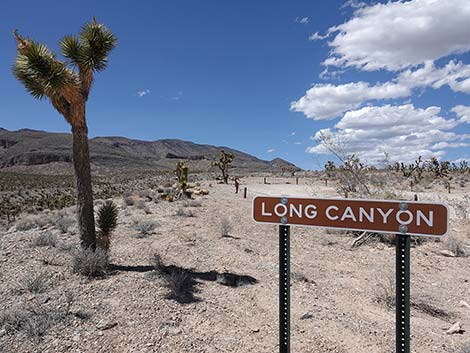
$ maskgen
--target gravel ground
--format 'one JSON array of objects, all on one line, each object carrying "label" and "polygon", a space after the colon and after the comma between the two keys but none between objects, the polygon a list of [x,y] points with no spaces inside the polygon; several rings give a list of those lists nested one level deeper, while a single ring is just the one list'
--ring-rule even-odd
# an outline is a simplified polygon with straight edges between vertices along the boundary
[{"label": "gravel ground", "polygon": [[[248,187],[248,199],[243,199],[243,193],[235,194],[233,186],[204,183],[210,195],[197,197],[201,205],[188,206],[183,202],[146,202],[147,210],[125,205],[122,199],[115,200],[119,207],[119,223],[112,242],[111,260],[115,270],[100,279],[88,279],[72,272],[70,262],[79,237],[72,230],[64,234],[51,224],[18,232],[14,226],[0,233],[0,352],[158,352],[167,353],[198,352],[239,352],[270,353],[278,351],[278,243],[276,226],[256,224],[251,220],[251,198],[257,194],[300,196],[339,197],[334,187],[325,185],[324,181],[300,180],[300,186],[293,179],[269,178],[270,184],[264,185],[261,178],[243,178],[241,188]],[[291,303],[292,321],[292,352],[331,353],[394,353],[394,309],[386,306],[387,279],[394,276],[394,247],[385,243],[373,242],[351,250],[351,236],[342,232],[310,228],[292,227],[292,270]],[[447,240],[426,242],[411,249],[412,280],[411,287],[413,301],[411,327],[412,353],[456,353],[459,347],[470,340],[470,308],[462,305],[461,301],[470,302],[470,258],[442,256],[441,251],[447,248]],[[159,254],[165,264],[184,269],[195,283],[188,303],[182,303],[166,298],[168,291],[161,277],[153,271],[153,256]],[[470,243],[469,221],[458,219],[452,207],[451,235],[465,246]],[[467,190],[446,194],[442,188],[420,193],[420,200],[461,201]],[[138,239],[135,224],[158,222],[154,233]],[[42,234],[53,234],[58,238],[55,246],[35,246],[35,240]],[[44,286],[38,293],[31,293],[31,279],[44,272]],[[459,321],[464,332],[447,335],[446,330]],[[221,223],[231,224],[228,236],[222,236]],[[177,215],[180,208],[192,211],[193,217]],[[33,315],[37,320],[20,321]],[[411,200],[413,193],[401,192]],[[6,321],[21,324],[5,326]]]}]

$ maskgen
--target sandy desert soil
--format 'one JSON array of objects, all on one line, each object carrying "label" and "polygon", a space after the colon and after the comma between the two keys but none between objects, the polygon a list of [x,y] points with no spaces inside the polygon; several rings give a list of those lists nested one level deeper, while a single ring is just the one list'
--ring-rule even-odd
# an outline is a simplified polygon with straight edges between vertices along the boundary
[{"label": "sandy desert soil", "polygon": [[[251,200],[256,194],[329,197],[338,197],[335,188],[320,181],[301,179],[297,186],[293,179],[277,178],[264,186],[260,177],[243,178],[241,187],[248,187],[248,199],[234,192],[233,186],[204,182],[203,186],[210,191],[209,195],[196,197],[200,204],[186,205],[181,202],[146,202],[147,209],[125,205],[122,198],[114,199],[119,207],[119,223],[113,239],[111,257],[116,269],[101,279],[91,279],[72,273],[70,266],[72,249],[78,242],[78,234],[63,233],[50,224],[19,232],[14,225],[0,233],[0,307],[3,314],[33,308],[38,310],[66,312],[65,317],[51,325],[41,338],[33,337],[25,330],[0,329],[0,352],[152,352],[171,353],[194,352],[239,352],[270,353],[278,351],[278,243],[276,226],[256,224],[251,220]],[[291,244],[292,282],[292,352],[327,353],[394,353],[394,310],[384,304],[388,278],[394,276],[394,246],[376,241],[351,250],[351,235],[319,229],[293,227]],[[412,353],[453,353],[470,340],[470,308],[461,305],[461,301],[470,302],[470,258],[444,256],[439,252],[447,247],[445,240],[427,242],[412,247]],[[153,254],[159,254],[165,263],[187,269],[196,283],[193,301],[184,304],[165,298],[167,290],[152,270]],[[459,239],[464,246],[470,244],[470,229],[468,221],[460,219],[452,208],[451,236]],[[467,190],[446,194],[444,188],[419,193],[420,201],[460,200]],[[46,271],[47,285],[41,294],[21,290],[27,278]],[[147,221],[159,222],[154,233],[144,238],[135,238],[135,225]],[[35,238],[45,233],[57,235],[59,241],[54,246],[34,246]],[[220,225],[226,217],[232,226],[228,237],[221,237]],[[445,330],[458,321],[465,332],[448,335]],[[194,216],[177,215],[180,208]],[[403,192],[404,197],[412,199],[413,193]],[[234,279],[233,286],[227,285],[228,279]]]}]

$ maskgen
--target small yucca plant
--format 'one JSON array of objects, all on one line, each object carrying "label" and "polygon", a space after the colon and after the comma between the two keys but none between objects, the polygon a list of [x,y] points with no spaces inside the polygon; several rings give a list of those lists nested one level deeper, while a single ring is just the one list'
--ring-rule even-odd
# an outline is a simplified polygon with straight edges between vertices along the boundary
[{"label": "small yucca plant", "polygon": [[98,211],[97,226],[99,230],[97,238],[97,246],[105,251],[109,251],[112,233],[115,229],[117,225],[118,210],[115,204],[111,201],[106,201],[106,203],[100,207]]}]

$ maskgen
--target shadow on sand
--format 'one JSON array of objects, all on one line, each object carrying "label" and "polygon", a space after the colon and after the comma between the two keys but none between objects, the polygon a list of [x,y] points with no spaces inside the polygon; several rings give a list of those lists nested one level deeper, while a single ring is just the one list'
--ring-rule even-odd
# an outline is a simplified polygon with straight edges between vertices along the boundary
[{"label": "shadow on sand", "polygon": [[258,282],[254,277],[247,275],[240,275],[228,272],[221,273],[216,271],[211,271],[203,272],[172,265],[165,265],[161,263],[160,259],[156,259],[154,266],[150,265],[131,266],[114,264],[110,265],[112,271],[122,271],[131,272],[148,273],[147,279],[162,279],[169,291],[165,297],[176,301],[183,304],[194,303],[203,300],[195,296],[195,293],[199,292],[198,285],[203,281],[209,281],[216,282],[222,285],[232,287],[238,287],[246,285],[253,285]]}]

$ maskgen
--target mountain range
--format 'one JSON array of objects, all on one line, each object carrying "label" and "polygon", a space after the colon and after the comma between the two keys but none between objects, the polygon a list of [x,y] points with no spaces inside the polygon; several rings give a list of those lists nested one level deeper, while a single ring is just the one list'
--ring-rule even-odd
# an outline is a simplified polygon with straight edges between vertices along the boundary
[{"label": "mountain range", "polygon": [[[114,170],[148,170],[167,171],[174,170],[177,161],[186,159],[192,171],[211,171],[210,162],[216,159],[221,149],[233,153],[235,158],[232,164],[234,171],[242,173],[251,172],[265,172],[280,171],[282,167],[294,170],[301,170],[293,164],[279,158],[268,161],[262,160],[252,155],[224,146],[217,146],[202,144],[176,139],[165,139],[153,141],[145,141],[130,139],[123,137],[96,137],[89,140],[92,169],[104,172]],[[65,133],[54,133],[43,131],[24,129],[13,131],[0,128],[0,170],[48,170],[47,165],[53,165],[56,172],[58,167],[65,172],[71,172],[72,150],[72,135]]]}]

